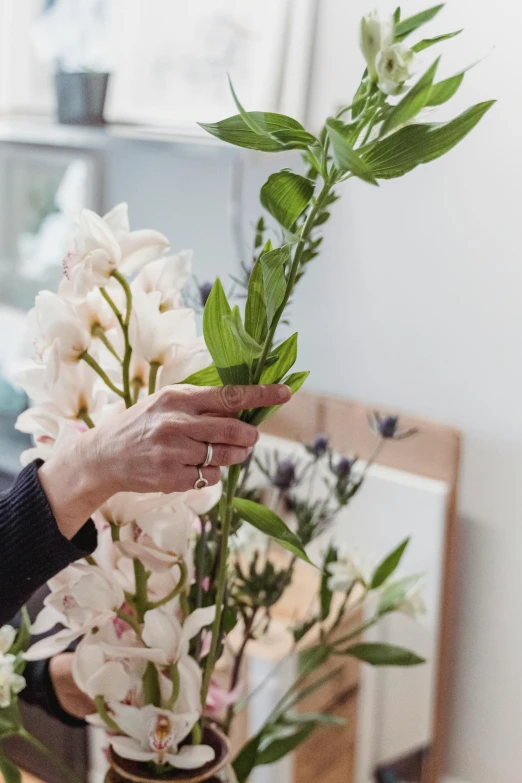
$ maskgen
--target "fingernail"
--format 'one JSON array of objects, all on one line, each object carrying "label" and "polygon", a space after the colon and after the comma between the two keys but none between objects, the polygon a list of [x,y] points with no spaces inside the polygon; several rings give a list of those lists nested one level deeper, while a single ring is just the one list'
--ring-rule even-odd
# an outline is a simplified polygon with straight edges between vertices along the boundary
[{"label": "fingernail", "polygon": [[278,388],[278,396],[282,399],[288,399],[291,395],[291,390],[288,386],[284,385],[280,385]]},{"label": "fingernail", "polygon": [[254,450],[254,447],[248,447],[247,450],[247,455],[250,456]]}]

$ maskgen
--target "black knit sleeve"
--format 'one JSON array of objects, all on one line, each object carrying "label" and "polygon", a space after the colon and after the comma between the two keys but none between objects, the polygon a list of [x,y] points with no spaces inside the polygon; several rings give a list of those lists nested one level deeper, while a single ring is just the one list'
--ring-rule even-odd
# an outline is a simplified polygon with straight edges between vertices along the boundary
[{"label": "black knit sleeve", "polygon": [[69,564],[92,553],[96,547],[97,536],[95,527],[91,519],[86,523],[71,541],[67,540],[60,531],[38,476],[41,460],[28,465],[19,475],[13,487],[0,495],[0,626],[8,621],[37,589]]}]

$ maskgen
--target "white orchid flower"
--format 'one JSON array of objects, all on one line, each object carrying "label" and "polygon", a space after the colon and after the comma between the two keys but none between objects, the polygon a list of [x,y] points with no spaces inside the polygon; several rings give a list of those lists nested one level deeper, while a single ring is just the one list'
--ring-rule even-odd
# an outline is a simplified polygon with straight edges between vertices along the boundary
[{"label": "white orchid flower", "polygon": [[[98,381],[97,376],[86,363],[81,362],[74,365],[68,365],[63,368],[57,383],[48,389],[47,393],[40,395],[41,403],[24,411],[17,419],[15,426],[19,431],[33,435],[46,434],[56,438],[59,433],[61,420],[66,419],[77,421],[81,413],[85,413],[91,417],[96,415],[107,404],[108,394]],[[23,381],[17,380],[23,387]]]},{"label": "white orchid flower", "polygon": [[36,459],[41,459],[45,461],[54,453],[71,446],[87,429],[87,425],[85,425],[81,422],[75,422],[64,419],[54,420],[49,418],[48,423],[51,425],[54,433],[54,424],[58,429],[57,435],[52,434],[48,434],[43,431],[33,433],[35,443],[35,447],[28,449],[21,453],[20,458],[20,464],[24,467]]},{"label": "white orchid flower", "polygon": [[75,363],[79,361],[81,355],[89,349],[91,341],[91,335],[84,327],[73,305],[56,294],[49,291],[41,291],[35,299],[35,306],[28,315],[29,328],[32,333],[36,356],[39,361],[47,366],[49,383],[54,386],[59,376],[61,363]]},{"label": "white orchid flower", "polygon": [[204,628],[210,625],[214,621],[216,607],[212,606],[195,610],[181,623],[170,609],[163,607],[146,612],[144,620],[143,637],[144,642],[153,650],[161,652],[159,663],[166,665],[179,662],[182,657],[188,654],[190,640],[194,637]]},{"label": "white orchid flower", "polygon": [[415,619],[427,614],[427,607],[424,595],[424,589],[422,584],[417,584],[408,593],[402,602],[397,607],[397,611],[398,611],[414,619]]},{"label": "white orchid flower", "polygon": [[377,81],[376,59],[380,51],[392,45],[394,38],[394,21],[393,16],[381,16],[376,9],[363,17],[361,21],[360,36],[360,46],[368,67],[368,72],[372,81]]},{"label": "white orchid flower", "polygon": [[14,695],[18,694],[27,685],[24,677],[15,673],[14,669],[16,661],[16,656],[9,654],[4,655],[0,655],[0,709],[7,708],[10,704]]},{"label": "white orchid flower", "polygon": [[145,659],[137,657],[129,657],[124,654],[125,649],[142,646],[135,632],[122,619],[113,618],[103,626],[92,630],[86,634],[75,651],[72,670],[73,677],[79,688],[93,700],[98,696],[103,696],[105,701],[125,701],[129,703],[136,703],[142,690],[142,680],[147,664]]},{"label": "white orchid flower", "polygon": [[190,342],[188,345],[178,346],[166,354],[158,379],[157,388],[160,388],[182,382],[191,375],[209,366],[212,362],[203,337],[199,337]]},{"label": "white orchid flower", "polygon": [[6,625],[0,628],[0,655],[4,655],[7,653],[14,643],[16,638],[16,631],[11,625]]},{"label": "white orchid flower", "polygon": [[83,209],[80,214],[79,225],[74,237],[71,248],[64,261],[64,272],[73,284],[76,295],[85,295],[96,286],[105,286],[110,280],[112,273],[118,270],[125,274],[131,272],[162,254],[169,246],[168,240],[159,231],[147,230],[130,232],[127,204],[121,203],[103,217],[87,209]]},{"label": "white orchid flower", "polygon": [[400,93],[404,89],[404,85],[409,79],[413,77],[417,70],[417,59],[414,52],[403,43],[399,42],[382,49],[378,54],[375,61],[379,89],[387,95],[395,95]]},{"label": "white orchid flower", "polygon": [[171,310],[162,313],[159,309],[160,296],[158,292],[147,295],[140,291],[136,291],[133,300],[133,310],[130,323],[129,335],[131,343],[139,355],[144,358],[150,363],[155,362],[161,365],[165,363],[174,350],[180,346],[187,346],[197,341],[197,331],[194,311],[186,308]]},{"label": "white orchid flower", "polygon": [[178,769],[198,769],[214,759],[215,751],[209,746],[179,745],[188,735],[199,717],[199,713],[190,713],[178,714],[149,705],[141,709],[123,704],[114,703],[109,705],[114,721],[127,736],[111,737],[109,741],[115,752],[121,757],[141,762],[153,761],[159,764],[167,763]]},{"label": "white orchid flower", "polygon": [[122,662],[108,659],[106,655],[98,645],[80,645],[75,652],[73,662],[72,672],[75,683],[84,693],[94,700],[98,696],[103,696],[106,701],[124,701],[132,687],[132,681]]},{"label": "white orchid flower", "polygon": [[80,563],[65,568],[59,575],[48,582],[51,592],[44,600],[44,606],[31,629],[35,635],[49,631],[57,624],[65,625],[64,629],[35,643],[25,654],[26,660],[37,660],[50,657],[66,649],[70,644],[95,626],[100,627],[113,618],[124,602],[124,591],[112,576],[96,566]]},{"label": "white orchid flower", "polygon": [[181,294],[182,290],[190,278],[192,268],[193,250],[184,250],[176,254],[152,262],[143,267],[139,274],[133,282],[132,286],[133,290],[139,290],[147,294],[156,292],[160,294],[159,303],[159,309],[163,312],[184,307]]}]

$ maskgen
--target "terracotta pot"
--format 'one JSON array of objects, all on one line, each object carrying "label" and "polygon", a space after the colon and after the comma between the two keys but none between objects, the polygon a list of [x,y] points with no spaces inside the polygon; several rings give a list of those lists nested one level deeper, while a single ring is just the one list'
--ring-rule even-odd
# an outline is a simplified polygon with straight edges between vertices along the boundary
[{"label": "terracotta pot", "polygon": [[173,770],[164,775],[157,775],[145,764],[121,758],[111,748],[109,752],[110,767],[104,783],[236,783],[236,779],[231,766],[231,752],[228,738],[215,725],[205,727],[203,735],[203,744],[209,745],[215,749],[215,759],[203,767],[196,770]]}]

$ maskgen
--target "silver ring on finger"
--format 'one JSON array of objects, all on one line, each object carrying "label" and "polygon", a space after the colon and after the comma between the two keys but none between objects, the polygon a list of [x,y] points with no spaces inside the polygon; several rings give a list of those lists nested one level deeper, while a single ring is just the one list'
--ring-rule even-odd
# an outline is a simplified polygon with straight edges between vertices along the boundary
[{"label": "silver ring on finger", "polygon": [[198,477],[194,484],[194,489],[200,490],[209,486],[209,482],[205,478],[202,471],[202,467],[197,467],[198,473]]},{"label": "silver ring on finger", "polygon": [[212,461],[213,457],[213,447],[211,443],[207,443],[207,451],[205,460],[200,467],[204,468],[208,466],[209,466]]}]

